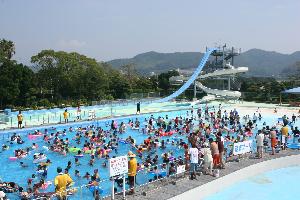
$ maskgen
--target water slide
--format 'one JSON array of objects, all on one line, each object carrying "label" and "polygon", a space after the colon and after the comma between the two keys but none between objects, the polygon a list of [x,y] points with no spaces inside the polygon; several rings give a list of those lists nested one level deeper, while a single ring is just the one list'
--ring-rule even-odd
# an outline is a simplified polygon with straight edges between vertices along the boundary
[{"label": "water slide", "polygon": [[[217,70],[213,72],[202,75],[199,76],[200,79],[206,79],[206,78],[219,76],[226,75],[230,75],[240,73],[246,72],[248,71],[248,67],[240,67],[234,68],[234,67],[230,65],[231,67],[232,68]],[[174,76],[169,79],[171,81],[183,81],[181,82],[188,80],[188,78],[182,75],[178,76]]]},{"label": "water slide", "polygon": [[217,70],[211,73],[209,73],[202,75],[199,76],[200,79],[203,79],[211,77],[226,75],[230,75],[240,73],[246,72],[248,71],[248,67],[241,67],[233,68],[230,64],[231,68],[225,69]]},{"label": "water slide", "polygon": [[217,48],[211,48],[207,50],[198,66],[192,75],[187,82],[184,83],[179,89],[169,96],[165,97],[166,98],[159,99],[153,102],[156,103],[166,102],[168,101],[175,98],[181,94],[187,89],[188,89],[193,82],[197,79],[209,57],[213,51],[217,50]]},{"label": "water slide", "polygon": [[194,101],[189,104],[192,106],[194,106],[201,103],[206,103],[212,101],[216,99],[216,96],[215,95],[211,95],[209,94],[205,96],[201,99]]},{"label": "water slide", "polygon": [[212,89],[208,88],[204,86],[199,82],[196,82],[196,86],[205,92],[209,94],[212,94],[218,96],[226,97],[237,98],[241,97],[241,93],[237,91],[224,90]]}]

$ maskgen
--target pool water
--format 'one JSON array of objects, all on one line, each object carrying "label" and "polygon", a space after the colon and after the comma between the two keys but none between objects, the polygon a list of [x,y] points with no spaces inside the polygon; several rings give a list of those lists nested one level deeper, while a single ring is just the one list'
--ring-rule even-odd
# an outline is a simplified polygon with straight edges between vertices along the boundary
[{"label": "pool water", "polygon": [[[46,181],[53,181],[56,175],[56,168],[59,167],[66,168],[68,160],[72,162],[72,168],[68,171],[75,183],[74,187],[79,187],[88,183],[88,180],[81,178],[75,178],[74,173],[75,169],[80,171],[81,177],[88,171],[92,176],[94,169],[98,169],[102,181],[99,186],[104,190],[102,196],[110,195],[111,191],[111,183],[109,179],[109,175],[108,168],[102,167],[102,163],[106,160],[104,158],[96,159],[93,168],[88,165],[90,158],[89,154],[84,155],[84,157],[79,159],[81,164],[80,166],[75,167],[74,154],[67,154],[67,156],[60,155],[60,154],[48,151],[42,147],[46,145],[42,138],[38,138],[34,140],[29,140],[27,137],[28,131],[22,131],[19,133],[25,142],[24,144],[14,144],[10,145],[10,149],[0,153],[0,162],[5,163],[0,169],[0,178],[4,181],[9,181],[17,183],[24,188],[27,188],[27,181],[36,171],[36,165],[32,163],[33,159],[33,154],[37,152],[44,152],[53,163],[48,168],[48,175]],[[14,150],[16,149],[30,147],[34,141],[40,148],[31,152],[26,158],[15,161],[9,161],[9,157],[14,156]],[[119,137],[124,139],[131,135],[136,141],[136,145],[141,143],[149,136],[143,134],[138,131],[127,128],[127,132],[123,134],[119,134]],[[160,156],[163,152],[172,152],[174,157],[183,156],[184,150],[170,144],[164,150],[157,148],[155,153]],[[262,127],[264,122],[271,126],[277,122],[279,116],[271,115],[263,115],[263,119],[257,122],[259,128],[254,130],[254,136],[258,129]],[[186,117],[187,110],[178,110],[178,111],[154,113],[154,119],[155,117],[168,115],[170,120],[178,116]],[[131,145],[119,143],[118,152],[113,151],[108,155],[113,156],[118,156],[127,155],[128,151],[133,151]],[[85,186],[79,191],[75,195],[70,197],[70,199],[78,199],[82,196],[87,199],[93,199],[92,194]],[[137,183],[138,185],[146,183],[154,176],[145,171],[143,171],[137,174]],[[110,125],[111,119],[96,121],[84,122],[85,126],[88,125],[100,126],[105,130],[109,130],[111,126],[106,126],[108,121]],[[67,132],[67,135],[60,138],[69,138],[70,146],[78,146],[73,139],[77,131],[73,132]],[[61,125],[55,130],[48,129],[48,133],[66,130],[68,130],[70,125],[63,126]],[[12,134],[3,134],[1,145],[4,144],[9,144],[8,140]],[[126,117],[121,120],[117,120],[119,125],[122,121],[126,124],[130,119],[135,121],[135,117]],[[142,126],[145,118],[149,118],[151,114],[146,114],[138,116]],[[30,166],[27,168],[21,168],[18,163],[22,161]],[[54,186],[50,185],[46,190],[41,190],[40,192],[54,191]],[[71,125],[75,129],[83,124],[81,123]],[[177,140],[174,136],[162,138],[164,139]],[[182,138],[185,142],[187,140],[186,136],[178,136],[178,139]],[[15,194],[9,194],[9,196],[12,200],[16,198]],[[148,155],[148,152],[143,152],[144,157]],[[82,138],[80,148],[83,145],[84,141]],[[250,113],[240,113],[241,116]],[[43,133],[45,129],[38,129]],[[255,142],[253,142],[253,150],[255,147]],[[141,159],[137,157],[138,163]],[[299,121],[297,121],[298,126],[300,125]],[[195,127],[197,126],[197,122],[195,122]],[[119,192],[122,188],[118,188]],[[162,163],[161,158],[159,163]]]},{"label": "pool water", "polygon": [[[59,167],[66,168],[68,160],[72,162],[72,167],[69,171],[69,173],[73,179],[77,187],[88,183],[88,180],[81,178],[76,178],[74,175],[76,169],[80,171],[82,177],[87,171],[92,175],[94,169],[98,169],[102,181],[105,180],[99,184],[103,190],[103,196],[110,195],[111,191],[111,183],[109,179],[109,175],[108,168],[102,167],[102,163],[106,160],[104,158],[96,159],[93,167],[89,167],[90,154],[85,154],[83,158],[79,158],[81,165],[75,167],[75,161],[74,154],[68,154],[64,156],[58,153],[51,152],[42,147],[47,145],[46,144],[41,137],[30,141],[27,136],[27,132],[19,133],[25,142],[24,144],[9,144],[8,140],[12,134],[6,135],[1,144],[5,144],[10,145],[10,149],[0,153],[0,161],[7,163],[0,168],[0,178],[4,181],[16,182],[17,183],[24,188],[27,188],[27,181],[31,176],[32,174],[36,174],[36,165],[32,163],[33,159],[33,154],[37,152],[42,152],[47,155],[47,158],[51,160],[52,164],[48,168],[48,173],[46,181],[53,181],[55,176],[57,175],[56,168]],[[15,161],[9,161],[9,157],[14,156],[14,149],[24,149],[31,146],[33,142],[38,144],[39,148],[31,152],[26,158]],[[130,135],[135,139],[137,144],[141,143],[149,136],[143,134],[137,130],[131,130],[128,127],[126,133],[118,135],[120,138],[125,139]],[[128,151],[134,151],[130,145],[128,144],[119,143],[118,152],[113,151],[109,154],[110,157],[115,156],[127,155]],[[165,150],[158,148],[156,152],[159,155],[165,152],[172,152],[174,157],[177,157],[183,154],[183,150],[169,144]],[[137,175],[137,183],[142,184],[147,182],[154,176],[144,171],[143,171]],[[79,199],[79,196],[83,196],[88,199],[92,199],[92,193],[85,187],[84,187],[81,194],[81,190],[69,199]],[[174,118],[176,116],[184,116],[187,111],[177,111],[170,113],[159,113],[153,114],[154,117],[163,116],[167,114],[170,118]],[[102,127],[105,130],[109,130],[111,120],[103,121],[91,122],[88,124]],[[76,131],[71,132],[67,132],[67,136],[59,137],[64,139],[69,138],[70,142],[70,146],[75,146],[79,147],[72,138],[76,136]],[[68,130],[69,126],[61,126],[55,130],[48,129],[48,134],[59,131]],[[149,118],[151,114],[148,114],[139,116],[139,121],[143,124],[145,118]],[[30,166],[26,168],[21,168],[18,163],[21,161]],[[54,186],[52,185],[45,190],[41,190],[40,192],[54,191]],[[129,119],[134,120],[136,119],[128,117],[122,121],[127,123]],[[80,148],[84,144],[84,138],[81,141]],[[178,139],[182,138],[186,140],[184,136],[178,136]],[[80,125],[73,126],[74,129],[80,126]],[[8,194],[13,198],[14,194]],[[43,132],[45,130],[41,129],[39,131]],[[141,160],[137,157],[138,162]],[[118,124],[122,123],[118,120]],[[122,188],[118,188],[119,192]],[[108,127],[106,122],[109,122]]]},{"label": "pool water", "polygon": [[255,199],[272,200],[289,200],[298,199],[299,184],[297,180],[300,179],[300,166],[292,166],[294,167],[289,167],[270,171],[247,179],[239,182],[205,199],[208,200],[244,200],[251,200]]}]

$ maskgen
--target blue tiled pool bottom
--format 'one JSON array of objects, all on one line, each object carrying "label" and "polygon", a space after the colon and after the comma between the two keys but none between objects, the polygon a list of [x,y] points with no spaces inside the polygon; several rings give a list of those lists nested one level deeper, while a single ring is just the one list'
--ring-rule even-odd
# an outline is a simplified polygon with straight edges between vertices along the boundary
[{"label": "blue tiled pool bottom", "polygon": [[253,199],[261,200],[290,200],[299,199],[299,193],[298,195],[299,188],[298,179],[300,179],[300,166],[291,167],[274,170],[255,176],[239,182],[205,199],[208,200],[255,200]]}]

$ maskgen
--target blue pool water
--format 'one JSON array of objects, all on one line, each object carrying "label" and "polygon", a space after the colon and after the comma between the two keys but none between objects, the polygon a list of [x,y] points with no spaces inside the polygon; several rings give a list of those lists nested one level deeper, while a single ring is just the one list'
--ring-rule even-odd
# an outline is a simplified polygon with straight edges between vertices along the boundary
[{"label": "blue pool water", "polygon": [[274,170],[255,176],[239,182],[225,189],[224,190],[209,197],[205,200],[251,200],[255,199],[260,200],[289,200],[300,199],[298,194],[299,188],[298,179],[300,179],[300,166],[291,167]]},{"label": "blue pool water", "polygon": [[[75,167],[74,163],[74,154],[68,154],[65,156],[56,153],[48,151],[41,146],[45,146],[45,142],[40,138],[33,140],[29,140],[26,135],[30,132],[24,130],[19,133],[25,141],[25,143],[21,145],[16,144],[12,144],[9,150],[0,153],[0,162],[5,163],[0,169],[0,178],[4,181],[9,181],[16,182],[22,187],[27,188],[27,180],[35,173],[36,167],[32,162],[33,160],[33,154],[36,152],[44,152],[53,163],[48,168],[48,175],[46,180],[53,181],[56,175],[56,168],[58,167],[66,168],[68,160],[72,162],[72,167],[69,171],[69,173],[75,182],[75,187],[79,187],[88,183],[88,180],[81,178],[76,178],[74,175],[75,168],[80,171],[81,177],[88,171],[92,176],[94,169],[98,169],[102,182],[99,184],[104,191],[102,195],[109,195],[111,190],[111,183],[109,179],[108,168],[102,167],[102,163],[106,160],[104,158],[96,159],[93,168],[88,165],[90,158],[89,154],[84,155],[80,160],[81,166]],[[37,150],[33,151],[24,159],[16,161],[9,161],[8,158],[13,155],[15,149],[30,147],[34,141],[36,143],[40,146]],[[142,143],[148,136],[141,133],[136,130],[127,129],[126,133],[119,135],[120,138],[126,138],[130,135],[135,139],[137,144]],[[106,120],[87,122],[73,124],[72,127],[76,128],[81,126],[85,127],[89,125],[101,126],[105,130],[109,130],[111,126],[106,126],[107,122],[111,123],[111,119]],[[160,156],[164,152],[172,152],[174,157],[183,156],[183,149],[179,149],[179,148],[170,144],[164,151],[158,148],[155,153]],[[114,152],[109,153],[110,157],[125,155],[133,148],[127,144],[119,143],[118,153]],[[164,112],[152,114],[155,117],[168,115],[170,119],[171,119],[177,116],[181,116],[186,117],[187,110],[182,110],[180,111]],[[257,123],[260,129],[265,121],[270,126],[277,122],[278,116],[270,115],[263,115],[263,119]],[[77,199],[81,196],[87,199],[93,199],[92,194],[86,187],[79,191],[69,199]],[[137,184],[147,183],[150,178],[154,177],[147,172],[143,171],[137,174]],[[75,131],[73,132],[68,132],[66,136],[62,137],[64,139],[69,138],[71,146],[78,146],[73,139],[76,133]],[[13,131],[8,131],[11,133],[3,132],[0,139],[2,139],[1,144],[9,144],[8,141]],[[55,131],[48,128],[48,133],[61,131],[69,128],[70,125],[62,126],[64,125],[59,125]],[[151,114],[139,115],[138,117],[142,127],[145,118],[149,118]],[[135,120],[135,117],[126,117],[121,120],[117,120],[119,125],[122,121],[127,123],[129,119]],[[30,166],[27,168],[21,168],[18,163],[22,161]],[[54,191],[53,184],[48,189],[39,191],[42,192]],[[11,199],[16,199],[15,194],[9,194]],[[178,136],[186,141],[187,141],[186,136]],[[38,129],[43,133],[45,129]],[[169,140],[176,140],[173,136]],[[138,157],[138,162],[142,161]],[[257,132],[256,128],[253,135]],[[85,143],[83,139],[81,143]],[[255,149],[255,141],[253,147]],[[159,163],[163,163],[161,159]],[[118,188],[119,192],[122,188]],[[146,156],[148,153],[144,153]],[[297,121],[299,127],[299,120],[298,122]]]},{"label": "blue pool water", "polygon": [[[96,159],[93,168],[88,165],[90,158],[89,154],[84,155],[80,160],[81,166],[75,167],[75,161],[74,154],[67,154],[67,156],[60,155],[60,154],[48,151],[42,147],[46,145],[41,137],[32,141],[27,138],[28,131],[19,133],[25,142],[24,144],[9,144],[8,140],[12,134],[4,134],[2,140],[1,145],[4,144],[10,145],[10,149],[0,153],[0,162],[5,163],[0,169],[0,178],[4,181],[16,182],[22,187],[27,188],[27,180],[32,176],[30,175],[35,174],[36,166],[32,163],[33,159],[33,154],[37,152],[42,152],[47,155],[47,158],[51,160],[52,164],[48,168],[48,175],[46,180],[53,181],[55,176],[57,175],[56,170],[57,167],[61,167],[64,169],[67,165],[68,160],[72,162],[72,168],[68,171],[75,183],[75,187],[87,184],[88,180],[81,178],[76,178],[74,175],[75,168],[80,171],[81,177],[88,171],[92,176],[94,169],[98,169],[102,182],[99,184],[104,191],[102,195],[109,195],[111,192],[111,183],[109,180],[108,168],[102,167],[102,163],[106,160],[104,158]],[[14,156],[14,150],[16,149],[30,147],[34,141],[40,147],[36,150],[31,152],[26,158],[15,161],[9,161],[9,157]],[[148,136],[141,133],[136,130],[127,129],[126,133],[119,135],[119,137],[125,139],[130,135],[135,139],[137,144],[142,143]],[[132,147],[127,144],[119,143],[118,153],[113,151],[109,154],[110,157],[115,156],[127,155],[128,151],[133,151]],[[183,150],[171,145],[167,145],[167,148],[163,151],[158,148],[156,154],[160,155],[164,152],[169,151],[176,157],[183,154]],[[154,176],[144,171],[143,171],[137,175],[137,183],[141,184],[145,183]],[[92,199],[92,193],[85,187],[82,188],[82,194],[80,190],[73,196],[69,199],[78,199],[81,195],[88,199]],[[175,112],[161,113],[153,114],[155,117],[168,115],[171,119],[179,115],[184,116],[187,111],[177,111]],[[88,122],[89,125],[101,126],[105,130],[109,130],[111,120],[106,121]],[[78,146],[73,139],[77,131],[72,132],[68,132],[66,136],[60,138],[64,139],[69,138],[71,146]],[[60,126],[55,130],[47,129],[49,133],[60,131],[70,128],[70,124],[65,126]],[[142,127],[145,118],[149,118],[151,114],[146,114],[138,117]],[[27,168],[21,168],[18,163],[21,161],[30,166]],[[45,190],[39,190],[42,192],[54,191],[54,186],[52,185]],[[128,117],[118,121],[119,125],[122,121],[127,123],[129,119],[134,120],[136,119]],[[16,198],[15,194],[8,194],[12,199]],[[72,125],[73,128],[79,127],[80,123],[76,125]],[[185,136],[181,136],[177,137],[185,139]],[[44,132],[44,128],[38,131]],[[137,157],[138,162],[141,160]],[[107,122],[109,122],[109,126],[107,126]],[[118,188],[120,192],[122,188]],[[79,146],[82,147],[83,143]]]}]

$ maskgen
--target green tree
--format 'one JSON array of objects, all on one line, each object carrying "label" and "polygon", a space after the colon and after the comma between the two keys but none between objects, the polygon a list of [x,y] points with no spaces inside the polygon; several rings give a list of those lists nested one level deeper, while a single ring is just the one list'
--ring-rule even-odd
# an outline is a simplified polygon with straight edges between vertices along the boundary
[{"label": "green tree", "polygon": [[36,87],[35,82],[35,76],[32,70],[25,66],[21,64],[17,64],[14,62],[7,60],[0,68],[0,104],[2,108],[9,104],[12,105],[29,105],[28,98],[30,96],[34,96],[34,88]]},{"label": "green tree", "polygon": [[12,41],[4,40],[6,39],[1,39],[0,42],[0,62],[3,62],[4,59],[9,60],[11,60],[12,57],[15,53],[15,46],[13,42]]},{"label": "green tree", "polygon": [[129,94],[130,92],[130,81],[125,77],[127,76],[122,75],[119,71],[111,69],[112,68],[108,67],[106,68],[107,72],[109,81],[109,94],[110,94],[116,99],[126,98]]},{"label": "green tree", "polygon": [[80,99],[80,97],[85,96],[89,99],[95,98],[98,99],[104,97],[106,92],[107,84],[107,77],[104,72],[103,68],[96,60],[74,52],[70,53],[65,52],[61,51],[56,52],[52,50],[44,50],[30,59],[37,69],[40,69],[37,74],[40,84],[41,88],[48,94],[51,90],[56,100],[57,99]]},{"label": "green tree", "polygon": [[166,73],[162,73],[159,75],[158,76],[158,84],[159,88],[160,88],[166,91],[171,88],[171,85],[169,81],[169,78],[173,76],[178,76],[179,74],[179,72],[175,70],[171,70]]}]

